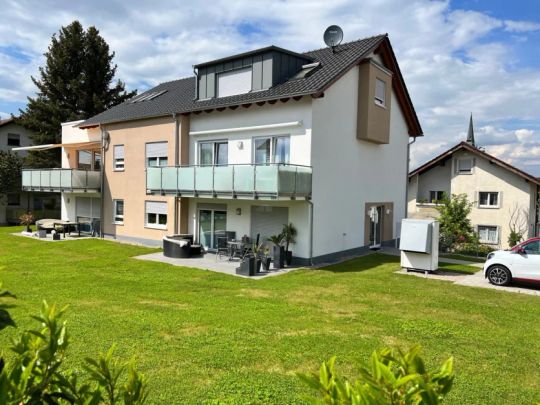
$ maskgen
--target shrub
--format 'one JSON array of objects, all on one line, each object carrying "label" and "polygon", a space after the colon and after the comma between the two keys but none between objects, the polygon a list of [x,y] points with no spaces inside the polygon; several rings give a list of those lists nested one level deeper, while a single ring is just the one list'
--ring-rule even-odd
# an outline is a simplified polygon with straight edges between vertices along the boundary
[{"label": "shrub", "polygon": [[[39,316],[32,317],[39,323],[39,327],[22,333],[18,338],[14,339],[11,349],[15,355],[11,363],[0,358],[0,404],[61,404],[65,403],[78,404],[142,404],[147,400],[147,386],[144,377],[133,368],[129,367],[127,378],[123,378],[127,367],[113,359],[113,347],[105,354],[100,354],[97,360],[89,358],[85,359],[84,369],[86,373],[84,382],[80,383],[76,374],[62,369],[69,342],[65,321],[60,320],[65,308],[58,311],[54,305],[50,306],[44,301]],[[15,325],[7,310],[9,307],[3,300],[0,304],[0,329]],[[0,298],[13,297],[9,292],[1,290]]]},{"label": "shrub", "polygon": [[307,399],[313,404],[341,404],[346,405],[375,404],[439,404],[452,388],[454,377],[452,357],[445,361],[436,372],[428,372],[419,354],[420,346],[415,346],[405,353],[398,349],[393,350],[386,348],[372,354],[369,368],[361,367],[360,376],[356,381],[352,382],[336,373],[335,368],[335,357],[322,363],[319,373],[305,374],[299,374],[300,378],[311,387],[319,392],[319,396]]},{"label": "shrub", "polygon": [[465,194],[454,195],[450,198],[445,198],[436,208],[439,213],[440,231],[441,238],[440,243],[441,250],[450,250],[457,244],[472,242],[475,237],[474,230],[468,217],[472,209],[472,203],[469,202]]}]

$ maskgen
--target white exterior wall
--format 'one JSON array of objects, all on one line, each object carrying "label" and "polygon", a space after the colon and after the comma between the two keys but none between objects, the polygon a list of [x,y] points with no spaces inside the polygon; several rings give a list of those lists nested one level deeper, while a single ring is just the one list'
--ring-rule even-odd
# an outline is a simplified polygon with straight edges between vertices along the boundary
[{"label": "white exterior wall", "polygon": [[[252,142],[253,137],[270,136],[290,136],[290,163],[309,166],[311,162],[310,152],[311,140],[311,103],[310,99],[297,101],[291,100],[285,103],[279,102],[273,105],[267,104],[261,107],[254,105],[247,109],[240,107],[234,110],[226,110],[221,112],[203,113],[191,116],[190,132],[226,129],[279,124],[298,121],[302,121],[301,125],[284,128],[266,129],[260,129],[249,131],[230,132],[221,134],[197,135],[190,135],[189,144],[189,164],[197,164],[198,154],[197,143],[201,141],[214,140],[229,140],[228,159],[229,164],[251,164],[253,155]],[[243,144],[239,149],[239,142]]]},{"label": "white exterior wall", "polygon": [[76,197],[95,198],[100,198],[102,194],[98,193],[61,193],[61,219],[74,221],[77,219],[76,212]]},{"label": "white exterior wall", "polygon": [[425,200],[429,202],[430,191],[444,191],[448,197],[451,195],[451,186],[450,181],[451,177],[452,163],[451,161],[447,161],[444,166],[436,166],[418,177],[418,185],[416,197],[417,201]]},{"label": "white exterior wall", "polygon": [[[20,137],[20,147],[26,147],[32,145],[32,140],[30,139],[31,131],[21,126],[12,122],[0,127],[0,150],[5,151],[10,151],[13,147],[7,145],[8,139],[8,133],[18,134]],[[17,153],[20,157],[24,157],[29,153],[26,151],[18,151],[14,153]]]},{"label": "white exterior wall", "polygon": [[357,140],[356,135],[357,106],[358,102],[358,68],[354,68],[326,91],[324,97],[313,101],[313,133],[312,146],[314,225],[313,252],[314,257],[339,251],[365,246],[369,242],[364,240],[365,206],[367,202],[394,202],[393,225],[393,238],[398,237],[396,224],[405,216],[406,194],[408,128],[394,93],[391,100],[390,144],[380,145]]},{"label": "white exterior wall", "polygon": [[[227,231],[236,231],[236,237],[241,238],[244,234],[254,238],[257,235],[251,235],[251,206],[258,206],[288,207],[289,218],[289,222],[293,223],[298,232],[296,240],[298,242],[290,247],[295,257],[299,257],[307,259],[309,256],[309,207],[307,202],[299,200],[297,201],[267,201],[245,200],[208,199],[200,198],[189,198],[189,214],[188,233],[193,234],[197,241],[199,237],[198,232],[198,204],[217,204],[226,205],[227,209]],[[270,247],[270,242],[261,240],[260,242]],[[236,214],[236,208],[241,208],[241,215]]]}]

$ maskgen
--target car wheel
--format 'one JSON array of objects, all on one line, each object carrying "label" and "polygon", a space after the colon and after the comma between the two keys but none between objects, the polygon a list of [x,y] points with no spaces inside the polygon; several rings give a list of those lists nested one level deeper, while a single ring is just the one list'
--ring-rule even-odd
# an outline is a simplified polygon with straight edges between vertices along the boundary
[{"label": "car wheel", "polygon": [[500,286],[504,286],[508,285],[511,281],[511,274],[509,270],[505,266],[499,265],[494,265],[489,268],[487,276],[489,281],[494,285]]}]

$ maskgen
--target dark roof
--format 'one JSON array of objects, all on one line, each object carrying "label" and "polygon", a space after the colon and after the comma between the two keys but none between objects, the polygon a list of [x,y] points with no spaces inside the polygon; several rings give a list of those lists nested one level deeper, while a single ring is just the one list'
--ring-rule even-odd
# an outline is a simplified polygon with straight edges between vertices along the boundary
[{"label": "dark roof", "polygon": [[540,178],[535,177],[481,150],[466,142],[460,142],[460,143],[429,161],[416,169],[409,174],[409,178],[427,171],[437,164],[451,157],[453,153],[454,153],[461,149],[466,150],[476,155],[486,159],[492,163],[497,165],[535,184],[540,185]]},{"label": "dark roof", "polygon": [[16,120],[12,117],[5,119],[0,119],[0,127],[6,125],[15,121]]},{"label": "dark roof", "polygon": [[245,57],[270,51],[276,51],[300,58],[312,61],[312,59],[305,54],[301,54],[276,46],[273,45],[266,47],[234,55],[210,61],[194,65],[195,68],[198,68],[206,66],[225,62]]},{"label": "dark roof", "polygon": [[[209,110],[259,102],[277,100],[283,98],[297,97],[309,95],[320,95],[351,68],[384,43],[391,49],[387,35],[383,34],[351,42],[337,46],[335,54],[329,47],[304,53],[303,56],[322,62],[320,67],[310,76],[299,79],[291,79],[266,90],[225,97],[202,100],[195,100],[195,77],[191,77],[163,83],[147,91],[146,93],[167,90],[164,94],[150,100],[132,103],[129,100],[88,119],[78,126],[83,128],[105,124],[147,118]],[[406,116],[411,136],[422,136],[422,131],[398,68],[396,73],[398,80],[394,81],[406,98],[399,98],[400,103],[406,112],[410,112]],[[391,53],[396,66],[395,56]],[[409,103],[408,107],[402,104]]]}]

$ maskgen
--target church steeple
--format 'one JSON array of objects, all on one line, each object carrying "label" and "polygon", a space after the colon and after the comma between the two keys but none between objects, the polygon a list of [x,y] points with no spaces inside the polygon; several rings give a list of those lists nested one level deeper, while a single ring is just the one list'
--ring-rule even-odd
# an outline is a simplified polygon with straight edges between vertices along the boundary
[{"label": "church steeple", "polygon": [[474,134],[473,121],[472,114],[471,112],[469,126],[468,131],[467,138],[466,142],[470,144],[475,147],[476,147],[475,142]]}]

